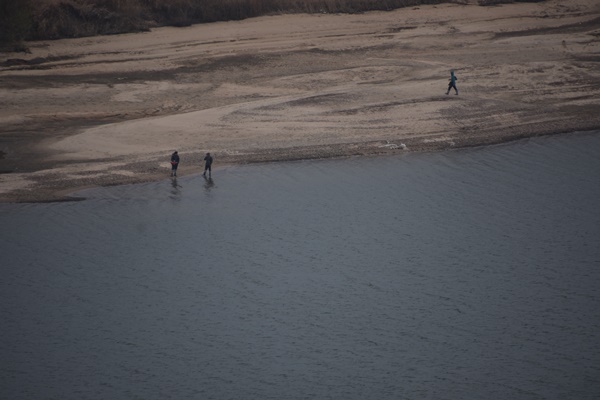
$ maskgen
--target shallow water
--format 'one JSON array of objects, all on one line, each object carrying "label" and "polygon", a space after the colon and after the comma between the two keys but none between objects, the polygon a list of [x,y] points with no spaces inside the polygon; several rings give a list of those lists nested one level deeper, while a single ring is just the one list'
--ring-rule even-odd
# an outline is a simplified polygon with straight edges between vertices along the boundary
[{"label": "shallow water", "polygon": [[0,205],[2,270],[0,316],[2,322],[0,398],[19,399],[586,399],[600,398],[600,184],[600,132],[535,139],[501,146],[437,153],[216,168],[211,182],[198,175],[155,183],[84,191],[88,201],[56,204]]}]

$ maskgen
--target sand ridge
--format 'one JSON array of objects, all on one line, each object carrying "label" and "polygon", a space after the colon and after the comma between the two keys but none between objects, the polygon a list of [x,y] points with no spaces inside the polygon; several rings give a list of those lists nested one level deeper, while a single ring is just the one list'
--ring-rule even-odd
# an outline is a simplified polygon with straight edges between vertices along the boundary
[{"label": "sand ridge", "polygon": [[[281,15],[179,28],[161,28],[144,33],[29,43],[32,54],[0,54],[0,191],[0,201],[41,201],[63,199],[67,193],[83,187],[139,182],[168,177],[170,152],[177,149],[182,157],[181,174],[200,172],[202,155],[208,150],[215,155],[215,168],[223,164],[435,150],[496,143],[525,137],[599,128],[600,60],[600,4],[593,0],[573,0],[567,5],[555,0],[538,3],[521,3],[491,7],[468,4],[449,4],[352,15]],[[456,70],[460,95],[445,95],[450,69]]]}]

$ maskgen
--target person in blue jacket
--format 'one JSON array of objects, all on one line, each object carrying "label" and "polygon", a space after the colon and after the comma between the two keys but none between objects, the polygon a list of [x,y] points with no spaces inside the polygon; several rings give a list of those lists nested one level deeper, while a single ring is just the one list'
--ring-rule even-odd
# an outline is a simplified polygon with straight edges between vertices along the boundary
[{"label": "person in blue jacket", "polygon": [[459,79],[455,76],[454,72],[453,68],[450,72],[451,73],[450,80],[446,94],[447,96],[452,88],[454,89],[456,93],[454,94],[458,95],[458,90],[456,84],[456,80]]}]

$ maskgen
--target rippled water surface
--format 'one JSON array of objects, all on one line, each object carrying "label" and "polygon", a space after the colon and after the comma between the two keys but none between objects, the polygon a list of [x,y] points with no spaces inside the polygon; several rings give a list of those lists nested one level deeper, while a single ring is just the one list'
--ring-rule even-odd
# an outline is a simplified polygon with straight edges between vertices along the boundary
[{"label": "rippled water surface", "polygon": [[17,399],[600,399],[600,132],[538,139],[501,146],[440,153],[216,168],[211,182],[198,175],[155,183],[85,191],[86,202],[0,206],[1,239],[0,322],[0,398]]}]

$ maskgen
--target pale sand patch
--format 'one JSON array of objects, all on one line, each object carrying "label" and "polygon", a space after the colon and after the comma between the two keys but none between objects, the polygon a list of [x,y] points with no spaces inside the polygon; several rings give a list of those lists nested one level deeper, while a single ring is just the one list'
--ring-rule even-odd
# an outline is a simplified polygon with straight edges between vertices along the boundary
[{"label": "pale sand patch", "polygon": [[22,191],[30,188],[34,183],[26,178],[30,175],[28,174],[11,173],[13,174],[4,174],[0,175],[0,196],[4,195],[7,196],[11,193],[15,191]]}]

